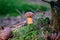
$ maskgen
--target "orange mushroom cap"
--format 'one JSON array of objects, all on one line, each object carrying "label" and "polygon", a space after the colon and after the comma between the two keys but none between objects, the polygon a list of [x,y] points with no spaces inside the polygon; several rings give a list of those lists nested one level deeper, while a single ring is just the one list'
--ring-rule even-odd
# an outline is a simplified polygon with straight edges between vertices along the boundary
[{"label": "orange mushroom cap", "polygon": [[28,17],[33,17],[34,15],[34,13],[30,12],[26,12],[25,16]]}]

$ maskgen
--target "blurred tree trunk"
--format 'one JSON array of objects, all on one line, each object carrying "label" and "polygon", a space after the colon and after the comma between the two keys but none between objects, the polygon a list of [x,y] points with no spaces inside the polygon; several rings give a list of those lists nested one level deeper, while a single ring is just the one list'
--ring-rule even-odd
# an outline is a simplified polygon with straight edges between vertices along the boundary
[{"label": "blurred tree trunk", "polygon": [[59,31],[60,31],[60,14],[59,10],[55,9],[52,8],[52,22],[51,23],[56,30]]}]

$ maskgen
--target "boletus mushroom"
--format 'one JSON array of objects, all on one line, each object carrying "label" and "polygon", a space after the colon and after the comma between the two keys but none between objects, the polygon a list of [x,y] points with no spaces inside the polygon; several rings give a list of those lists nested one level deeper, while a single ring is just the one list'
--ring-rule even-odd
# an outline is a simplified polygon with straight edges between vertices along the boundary
[{"label": "boletus mushroom", "polygon": [[28,12],[24,15],[27,17],[27,24],[32,24],[33,23],[33,19],[34,13],[30,12]]}]

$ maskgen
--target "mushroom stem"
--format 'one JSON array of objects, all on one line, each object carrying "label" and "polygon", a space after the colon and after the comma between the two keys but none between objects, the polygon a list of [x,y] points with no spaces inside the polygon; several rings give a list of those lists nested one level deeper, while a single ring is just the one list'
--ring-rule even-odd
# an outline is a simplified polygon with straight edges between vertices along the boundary
[{"label": "mushroom stem", "polygon": [[28,17],[27,20],[27,24],[32,24],[33,23],[33,19],[30,17]]}]

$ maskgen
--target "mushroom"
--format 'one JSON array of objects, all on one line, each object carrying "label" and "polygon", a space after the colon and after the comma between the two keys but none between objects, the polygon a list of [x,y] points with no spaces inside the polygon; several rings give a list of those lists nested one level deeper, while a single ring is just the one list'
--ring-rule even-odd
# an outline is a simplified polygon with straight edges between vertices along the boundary
[{"label": "mushroom", "polygon": [[24,15],[27,17],[33,17],[34,13],[30,12],[28,12]]},{"label": "mushroom", "polygon": [[31,12],[27,12],[25,15],[27,18],[27,24],[32,24],[33,23],[33,19],[32,19],[34,15],[35,14]]}]

